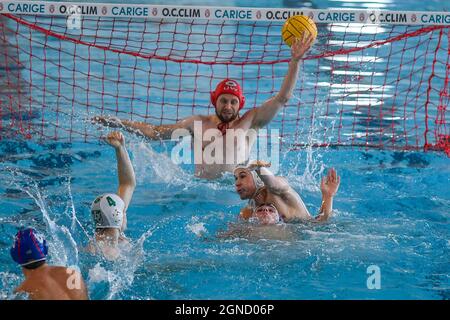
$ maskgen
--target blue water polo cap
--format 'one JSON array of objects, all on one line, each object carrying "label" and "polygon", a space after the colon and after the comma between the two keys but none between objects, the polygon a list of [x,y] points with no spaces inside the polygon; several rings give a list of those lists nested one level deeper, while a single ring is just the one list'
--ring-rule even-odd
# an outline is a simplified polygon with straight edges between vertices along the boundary
[{"label": "blue water polo cap", "polygon": [[42,235],[38,233],[34,228],[28,228],[17,232],[14,243],[10,251],[11,256],[15,262],[22,266],[26,266],[35,262],[46,260],[46,258],[48,251],[48,247],[46,241]]}]

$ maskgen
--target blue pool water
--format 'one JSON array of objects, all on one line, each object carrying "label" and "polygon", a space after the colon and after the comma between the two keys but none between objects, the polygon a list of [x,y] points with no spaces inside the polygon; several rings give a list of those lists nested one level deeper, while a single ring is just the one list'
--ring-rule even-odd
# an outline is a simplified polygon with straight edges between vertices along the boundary
[{"label": "blue pool water", "polygon": [[[0,140],[0,281],[0,300],[17,298],[11,291],[23,279],[20,270],[11,260],[8,249],[19,226],[33,226],[44,232],[50,243],[50,263],[78,266],[87,282],[91,299],[450,299],[449,187],[450,169],[448,157],[442,153],[401,152],[351,149],[305,149],[282,153],[280,174],[284,175],[303,198],[311,212],[316,212],[320,205],[319,180],[327,168],[335,167],[343,178],[335,202],[335,216],[326,224],[295,224],[283,226],[279,237],[264,236],[257,230],[251,235],[232,238],[221,238],[219,233],[236,225],[238,211],[244,204],[234,192],[233,179],[230,175],[213,182],[192,178],[192,166],[177,167],[169,161],[167,148],[172,144],[149,143],[126,133],[127,144],[137,176],[137,187],[128,214],[128,236],[133,239],[134,249],[122,260],[112,263],[82,251],[91,237],[93,225],[89,210],[90,202],[100,193],[116,191],[117,185],[115,157],[112,148],[104,144],[75,142],[71,143],[47,142],[38,144],[32,140]],[[380,9],[422,10],[420,1],[379,1]],[[368,267],[376,265],[381,269],[381,290],[368,290]],[[322,8],[339,6],[361,8],[363,2],[322,1],[311,5]],[[426,10],[443,10],[442,2],[428,0]],[[279,2],[267,1],[260,6],[286,7],[291,1]],[[196,2],[197,5],[217,5],[211,2]],[[252,6],[244,1],[239,5]]]},{"label": "blue pool water", "polygon": [[[129,236],[136,240],[136,248],[125,261],[111,264],[81,252],[78,247],[85,245],[93,227],[88,208],[91,200],[100,192],[115,190],[113,151],[106,146],[88,148],[84,145],[51,145],[39,146],[28,143],[19,146],[2,143],[2,154],[22,154],[1,164],[2,193],[1,227],[2,298],[12,298],[10,289],[19,283],[21,273],[8,256],[8,248],[17,227],[21,225],[34,225],[46,231],[51,243],[59,246],[50,248],[51,262],[79,265],[89,285],[91,298],[100,299],[247,299],[339,299],[362,298],[449,299],[449,272],[448,210],[450,203],[448,188],[449,167],[447,157],[435,154],[319,150],[313,152],[314,163],[308,163],[306,152],[289,154],[283,162],[283,174],[287,175],[313,212],[318,208],[320,200],[317,188],[317,175],[322,165],[336,167],[342,176],[342,184],[335,202],[336,215],[329,223],[322,225],[299,224],[286,226],[286,235],[279,239],[259,237],[219,239],[216,232],[226,229],[228,224],[236,221],[236,215],[242,203],[233,192],[231,177],[215,182],[192,180],[191,175],[167,163],[162,156],[149,157],[153,152],[148,145],[130,137],[129,145],[139,184],[129,212]],[[367,268],[372,265],[379,265],[382,277],[380,290],[367,290]]]}]

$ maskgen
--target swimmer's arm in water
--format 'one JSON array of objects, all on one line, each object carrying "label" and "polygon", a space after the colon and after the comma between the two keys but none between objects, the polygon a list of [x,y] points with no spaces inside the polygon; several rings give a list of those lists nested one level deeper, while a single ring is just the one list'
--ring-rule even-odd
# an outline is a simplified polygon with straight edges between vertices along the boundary
[{"label": "swimmer's arm in water", "polygon": [[333,199],[338,190],[340,183],[340,176],[338,176],[335,169],[331,168],[328,172],[326,177],[321,180],[322,204],[320,208],[319,215],[315,217],[315,221],[327,221],[332,214],[333,206]]},{"label": "swimmer's arm in water", "polygon": [[302,40],[296,39],[291,47],[291,60],[289,64],[288,70],[278,94],[264,102],[260,107],[249,111],[254,113],[252,124],[252,128],[261,128],[268,124],[276,115],[279,111],[288,101],[291,97],[298,78],[299,68],[299,62],[303,56],[310,48],[314,39],[309,33],[308,36],[302,37]]},{"label": "swimmer's arm in water", "polygon": [[187,130],[184,135],[188,135],[192,134],[194,126],[194,121],[202,121],[202,116],[192,116],[181,120],[173,124],[160,125],[160,126],[150,124],[142,122],[126,120],[122,120],[116,117],[104,117],[98,116],[93,118],[94,121],[102,124],[106,126],[123,128],[124,129],[135,134],[141,135],[152,140],[163,139],[163,140],[171,138],[173,132],[178,129],[183,129]]}]

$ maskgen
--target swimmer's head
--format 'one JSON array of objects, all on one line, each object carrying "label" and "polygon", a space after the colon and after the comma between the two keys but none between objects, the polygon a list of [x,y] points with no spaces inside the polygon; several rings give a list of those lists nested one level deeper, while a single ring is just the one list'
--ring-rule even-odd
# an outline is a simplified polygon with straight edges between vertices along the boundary
[{"label": "swimmer's head", "polygon": [[118,195],[114,194],[105,194],[100,196],[95,199],[91,206],[91,211],[92,217],[94,221],[96,229],[122,229],[124,220],[124,213],[125,203]]},{"label": "swimmer's head", "polygon": [[35,229],[31,228],[26,228],[28,229],[21,230],[16,234],[14,243],[10,251],[11,256],[16,263],[27,269],[35,269],[45,263],[48,252],[48,248],[47,243],[43,236],[36,231]]},{"label": "swimmer's head", "polygon": [[253,212],[252,218],[256,219],[257,222],[264,225],[277,224],[280,220],[280,216],[277,209],[273,204],[269,203],[264,203],[266,204],[262,204],[255,208]]},{"label": "swimmer's head", "polygon": [[230,79],[225,79],[218,84],[215,91],[211,92],[211,103],[215,106],[216,114],[222,122],[230,122],[237,118],[239,112],[243,107],[245,103],[245,98],[242,89],[238,83],[234,80]]},{"label": "swimmer's head", "polygon": [[251,199],[259,188],[261,188],[265,185],[258,175],[254,170],[249,170],[245,165],[239,165],[234,169],[235,183],[235,189],[238,194],[242,200],[247,199]]}]

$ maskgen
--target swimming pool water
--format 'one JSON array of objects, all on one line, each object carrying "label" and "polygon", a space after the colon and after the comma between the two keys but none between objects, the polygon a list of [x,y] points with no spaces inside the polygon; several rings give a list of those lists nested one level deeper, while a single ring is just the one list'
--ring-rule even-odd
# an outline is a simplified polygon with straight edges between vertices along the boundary
[{"label": "swimming pool water", "polygon": [[[314,163],[306,162],[307,152],[287,154],[281,174],[287,175],[312,212],[317,211],[320,203],[317,175],[322,165],[336,167],[343,180],[335,202],[336,215],[328,224],[298,224],[286,226],[288,237],[276,239],[261,237],[219,239],[216,232],[227,229],[229,223],[236,222],[236,216],[243,203],[233,191],[232,176],[213,182],[192,179],[190,173],[168,165],[163,156],[145,157],[153,151],[146,144],[130,136],[129,146],[138,178],[138,186],[128,213],[128,234],[137,243],[128,260],[112,264],[82,252],[77,248],[86,245],[93,228],[88,206],[97,193],[114,191],[116,186],[114,155],[108,146],[69,145],[65,146],[23,144],[21,149],[37,149],[36,154],[20,152],[15,161],[2,162],[1,179],[8,182],[1,189],[2,198],[1,223],[2,230],[1,249],[2,281],[6,284],[1,291],[2,298],[12,298],[10,288],[19,282],[19,270],[9,257],[8,251],[15,229],[21,225],[34,225],[46,231],[51,243],[62,242],[58,247],[50,247],[50,262],[79,265],[88,282],[91,298],[140,299],[338,299],[362,298],[449,299],[449,272],[448,210],[450,199],[448,188],[449,169],[447,157],[436,154],[321,150],[313,151]],[[367,268],[372,265],[380,266],[381,276],[381,290],[367,290]],[[12,141],[10,150],[21,150]],[[5,151],[9,143],[2,143],[2,155]],[[146,236],[141,247],[138,243],[142,235]],[[317,167],[316,172],[308,172],[313,165]]]},{"label": "swimming pool water", "polygon": [[[167,146],[158,142],[148,143],[126,133],[127,144],[136,173],[138,184],[128,214],[128,236],[133,239],[134,248],[124,260],[112,263],[86,253],[82,249],[92,235],[92,223],[89,211],[90,202],[100,193],[116,191],[117,185],[115,156],[111,146],[95,143],[39,143],[22,140],[0,140],[0,280],[2,284],[0,299],[13,299],[12,289],[19,284],[22,277],[20,270],[9,257],[9,247],[19,226],[33,226],[43,231],[50,241],[50,263],[78,266],[88,284],[90,297],[94,299],[450,299],[449,185],[450,171],[449,160],[444,154],[350,149],[305,149],[283,153],[280,173],[286,177],[303,198],[311,212],[317,212],[320,205],[319,180],[327,168],[335,167],[343,178],[334,205],[336,215],[327,224],[294,224],[284,226],[280,238],[259,235],[222,239],[217,235],[236,223],[239,210],[245,203],[234,193],[233,178],[229,175],[218,181],[211,182],[193,178],[191,166],[178,167],[168,161]],[[377,265],[381,272],[381,290],[367,289],[367,267]],[[420,10],[419,2],[395,2],[379,1],[390,9]],[[349,2],[327,1],[312,4],[317,7],[340,6],[346,7]],[[442,3],[429,1],[426,10],[441,10]],[[274,3],[270,1],[270,6],[284,7],[286,2]]]}]

